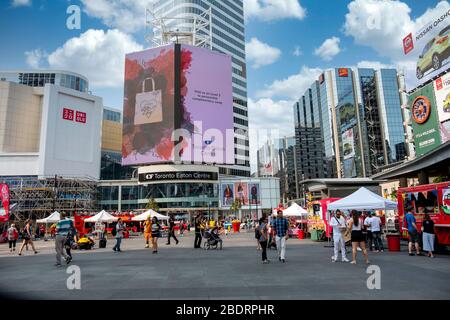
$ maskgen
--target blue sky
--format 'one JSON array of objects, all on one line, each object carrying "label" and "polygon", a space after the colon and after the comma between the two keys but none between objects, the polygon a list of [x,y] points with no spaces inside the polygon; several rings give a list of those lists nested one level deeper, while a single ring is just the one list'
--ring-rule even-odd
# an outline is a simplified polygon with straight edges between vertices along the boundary
[{"label": "blue sky", "polygon": [[[252,128],[277,128],[282,135],[293,134],[292,105],[323,69],[342,66],[401,66],[401,41],[407,30],[426,17],[429,11],[439,6],[449,6],[448,1],[416,0],[342,0],[336,1],[300,0],[246,0],[246,38],[249,45],[247,53],[248,69],[249,120]],[[121,81],[123,74],[123,57],[125,53],[147,47],[143,29],[145,0],[0,0],[0,70],[40,68],[52,68],[65,69],[87,75],[90,80],[93,93],[102,97],[105,105],[121,109],[123,95]],[[67,7],[73,4],[78,5],[82,10],[80,31],[66,29]],[[252,155],[260,143],[252,145]],[[293,54],[298,46],[297,55]]]}]

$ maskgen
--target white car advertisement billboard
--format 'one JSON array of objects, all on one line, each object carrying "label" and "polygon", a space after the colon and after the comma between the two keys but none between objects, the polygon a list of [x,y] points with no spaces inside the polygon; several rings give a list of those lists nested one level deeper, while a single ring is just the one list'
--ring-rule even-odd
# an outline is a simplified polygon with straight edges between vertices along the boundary
[{"label": "white car advertisement billboard", "polygon": [[450,11],[448,7],[439,12],[428,21],[403,38],[403,51],[405,55],[405,60],[411,62],[409,67],[405,71],[406,90],[410,91],[419,86],[432,79],[450,67],[449,61],[450,51]]},{"label": "white car advertisement billboard", "polygon": [[436,105],[438,110],[438,114],[439,122],[444,122],[450,120],[450,74],[447,74],[434,81],[434,88],[436,100]]}]

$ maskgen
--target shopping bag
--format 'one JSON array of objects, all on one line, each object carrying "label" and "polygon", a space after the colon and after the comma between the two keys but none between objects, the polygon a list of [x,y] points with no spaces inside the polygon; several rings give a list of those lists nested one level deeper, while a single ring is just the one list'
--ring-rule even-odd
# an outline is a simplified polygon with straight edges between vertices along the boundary
[{"label": "shopping bag", "polygon": [[[134,125],[141,125],[158,123],[163,121],[162,99],[162,90],[156,90],[154,78],[148,78],[143,81],[142,93],[138,93],[136,96],[135,114]],[[147,80],[151,80],[152,86],[152,91],[145,92],[146,88],[146,84]]]}]

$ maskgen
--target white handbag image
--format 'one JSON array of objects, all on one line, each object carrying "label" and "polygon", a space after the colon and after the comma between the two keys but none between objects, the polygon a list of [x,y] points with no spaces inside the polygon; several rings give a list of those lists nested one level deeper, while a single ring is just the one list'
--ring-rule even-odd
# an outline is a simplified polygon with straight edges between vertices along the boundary
[{"label": "white handbag image", "polygon": [[[154,78],[148,78],[143,81],[142,93],[138,93],[136,96],[135,114],[134,123],[136,125],[142,125],[147,124],[158,123],[163,121],[162,101],[162,90],[156,90]],[[151,80],[152,84],[152,91],[145,92],[145,87],[147,80]]]}]

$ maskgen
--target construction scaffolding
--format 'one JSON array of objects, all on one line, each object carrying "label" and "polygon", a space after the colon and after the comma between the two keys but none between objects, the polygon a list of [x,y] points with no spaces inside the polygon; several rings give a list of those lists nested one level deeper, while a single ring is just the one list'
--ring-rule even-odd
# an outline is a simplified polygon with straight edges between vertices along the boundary
[{"label": "construction scaffolding", "polygon": [[174,43],[185,44],[212,49],[213,47],[212,24],[213,20],[212,8],[207,9],[198,14],[186,13],[182,13],[164,16],[158,16],[154,7],[151,9],[146,8],[146,19],[145,23],[146,27],[146,31],[145,40],[152,44],[153,47],[158,47]]},{"label": "construction scaffolding", "polygon": [[11,213],[12,217],[11,219],[17,221],[23,221],[27,219],[42,219],[55,211],[71,215],[82,212],[90,212],[97,210],[98,196],[97,181],[77,178],[64,178],[57,176],[45,178],[31,177],[7,178],[2,180],[9,185],[10,191],[10,201],[13,208]]}]

